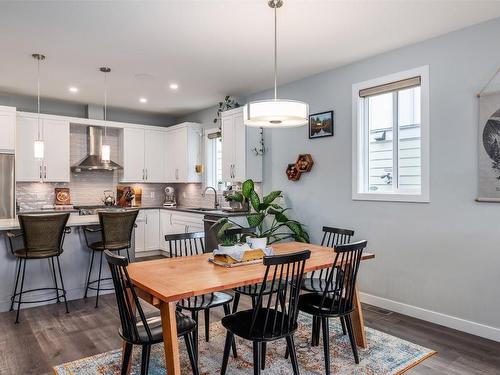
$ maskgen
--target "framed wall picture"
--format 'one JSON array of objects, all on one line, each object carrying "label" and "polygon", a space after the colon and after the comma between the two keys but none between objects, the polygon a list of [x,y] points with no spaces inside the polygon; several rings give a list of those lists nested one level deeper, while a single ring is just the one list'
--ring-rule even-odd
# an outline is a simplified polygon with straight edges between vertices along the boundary
[{"label": "framed wall picture", "polygon": [[315,114],[311,114],[309,117],[309,139],[313,139],[327,137],[334,135],[334,111],[328,111]]}]

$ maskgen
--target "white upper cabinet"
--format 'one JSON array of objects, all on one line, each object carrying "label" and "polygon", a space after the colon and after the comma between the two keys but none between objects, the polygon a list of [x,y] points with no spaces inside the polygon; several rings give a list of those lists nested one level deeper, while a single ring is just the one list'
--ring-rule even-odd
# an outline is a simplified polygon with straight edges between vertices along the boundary
[{"label": "white upper cabinet", "polygon": [[165,160],[163,143],[164,131],[146,130],[135,128],[125,128],[123,132],[123,175],[121,180],[124,182],[164,182],[164,160]]},{"label": "white upper cabinet", "polygon": [[0,106],[0,152],[13,152],[15,149],[16,112],[16,108],[12,107]]},{"label": "white upper cabinet", "polygon": [[183,183],[192,182],[201,182],[201,174],[196,172],[196,165],[201,163],[201,149],[200,151],[202,129],[201,125],[196,123],[184,123],[168,128],[164,138],[165,148],[165,180],[170,183],[175,182]]},{"label": "white upper cabinet", "polygon": [[262,181],[262,155],[256,155],[254,149],[261,147],[260,143],[261,137],[259,128],[250,127],[246,127],[243,122],[243,107],[231,110],[221,113],[222,129],[222,176],[225,181],[238,182],[242,182],[247,179],[251,179],[257,182]]},{"label": "white upper cabinet", "polygon": [[164,176],[165,168],[165,154],[163,141],[164,133],[163,131],[149,130],[145,130],[145,162],[146,182],[164,182],[165,178]]},{"label": "white upper cabinet", "polygon": [[18,114],[16,124],[16,181],[26,181],[69,182],[70,178],[70,130],[69,121],[61,119],[57,119],[47,118],[42,115],[40,119],[40,126],[41,136],[44,142],[44,160],[35,159],[34,154],[34,142],[38,136],[38,120],[36,115],[22,114]]},{"label": "white upper cabinet", "polygon": [[45,144],[44,147],[44,181],[61,182],[69,182],[70,178],[70,126],[68,121],[61,120],[43,119],[43,131]]}]

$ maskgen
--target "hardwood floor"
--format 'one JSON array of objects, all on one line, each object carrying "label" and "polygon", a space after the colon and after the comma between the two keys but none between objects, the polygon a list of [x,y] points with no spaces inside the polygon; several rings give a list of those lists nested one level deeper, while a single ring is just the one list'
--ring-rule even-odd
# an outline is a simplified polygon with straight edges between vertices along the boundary
[{"label": "hardwood floor", "polygon": [[[113,295],[106,295],[99,298],[99,309],[94,309],[94,299],[70,301],[70,314],[65,314],[63,303],[22,310],[20,324],[14,325],[15,313],[0,313],[0,374],[51,374],[52,366],[69,361],[121,347],[117,331],[119,323]],[[368,326],[436,350],[439,353],[407,372],[411,374],[500,374],[500,343],[491,341],[406,316],[384,310],[364,304],[365,321]],[[220,319],[223,311],[215,311],[212,320]],[[249,307],[246,298],[241,299],[241,308]]]}]

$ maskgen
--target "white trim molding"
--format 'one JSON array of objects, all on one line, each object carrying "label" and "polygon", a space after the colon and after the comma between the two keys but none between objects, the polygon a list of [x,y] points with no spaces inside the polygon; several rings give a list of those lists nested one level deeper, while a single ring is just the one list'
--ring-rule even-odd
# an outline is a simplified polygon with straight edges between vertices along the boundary
[{"label": "white trim molding", "polygon": [[406,315],[450,328],[495,341],[500,342],[500,328],[494,327],[445,314],[388,299],[361,292],[360,293],[361,301],[368,304]]},{"label": "white trim molding", "polygon": [[[352,200],[415,202],[429,203],[430,199],[430,125],[429,94],[429,65],[420,67],[381,77],[358,83],[352,85]],[[421,80],[420,88],[421,96],[420,148],[421,152],[421,190],[417,195],[409,191],[404,191],[389,193],[376,193],[366,192],[364,186],[366,178],[365,173],[366,163],[367,137],[365,129],[365,121],[359,120],[364,117],[364,105],[365,101],[359,95],[360,90],[368,88],[405,80],[416,76],[420,76]]]}]

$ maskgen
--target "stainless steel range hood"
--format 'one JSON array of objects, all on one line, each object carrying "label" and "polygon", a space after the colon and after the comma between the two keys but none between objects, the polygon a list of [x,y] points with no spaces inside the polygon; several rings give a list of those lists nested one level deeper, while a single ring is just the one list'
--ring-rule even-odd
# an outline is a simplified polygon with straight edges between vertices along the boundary
[{"label": "stainless steel range hood", "polygon": [[107,162],[103,162],[101,156],[102,140],[103,136],[102,134],[103,130],[101,127],[89,126],[87,129],[87,137],[88,155],[76,164],[71,167],[71,170],[75,172],[80,172],[86,170],[106,170],[110,171],[114,170],[123,169],[120,165],[112,161]]}]

